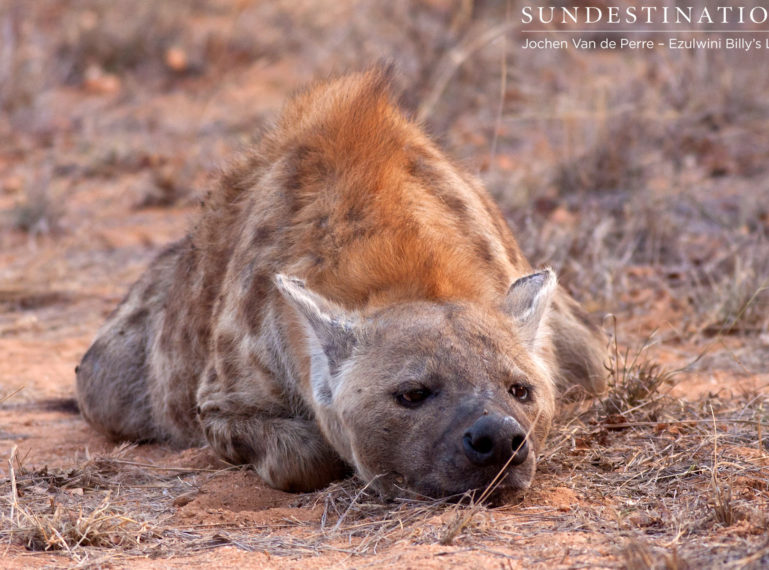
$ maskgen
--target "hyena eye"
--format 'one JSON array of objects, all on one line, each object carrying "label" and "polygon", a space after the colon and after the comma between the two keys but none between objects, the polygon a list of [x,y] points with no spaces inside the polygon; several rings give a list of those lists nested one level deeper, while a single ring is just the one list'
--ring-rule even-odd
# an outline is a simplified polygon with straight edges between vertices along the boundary
[{"label": "hyena eye", "polygon": [[522,402],[527,402],[531,399],[531,395],[528,387],[522,384],[515,384],[510,387],[509,392],[517,399]]},{"label": "hyena eye", "polygon": [[424,401],[434,393],[429,388],[416,388],[397,393],[395,397],[397,402],[404,407],[414,408],[419,406],[424,403]]}]

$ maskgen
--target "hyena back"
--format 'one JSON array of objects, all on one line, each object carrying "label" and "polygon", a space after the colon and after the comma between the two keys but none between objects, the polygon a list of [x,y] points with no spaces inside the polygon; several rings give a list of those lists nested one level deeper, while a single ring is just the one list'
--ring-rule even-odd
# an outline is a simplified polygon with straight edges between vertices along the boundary
[{"label": "hyena back", "polygon": [[291,490],[316,489],[354,469],[388,496],[407,489],[429,495],[449,495],[484,486],[507,464],[503,487],[518,489],[528,487],[559,398],[579,392],[592,396],[605,390],[605,339],[576,302],[557,286],[551,270],[533,272],[495,204],[476,180],[451,163],[389,99],[387,73],[375,70],[316,84],[289,101],[276,127],[266,134],[257,148],[226,174],[204,203],[202,215],[187,237],[160,254],[101,329],[77,370],[77,388],[82,413],[93,426],[115,440],[164,441],[181,447],[207,443],[229,462],[248,463],[273,487]]}]

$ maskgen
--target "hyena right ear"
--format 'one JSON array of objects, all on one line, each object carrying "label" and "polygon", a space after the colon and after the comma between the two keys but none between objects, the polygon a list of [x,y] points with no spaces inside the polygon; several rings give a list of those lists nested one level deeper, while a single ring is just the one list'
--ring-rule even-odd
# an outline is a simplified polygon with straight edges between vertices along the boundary
[{"label": "hyena right ear", "polygon": [[311,382],[315,398],[322,404],[327,405],[331,403],[337,384],[335,377],[343,361],[349,357],[357,343],[360,326],[358,318],[324,297],[308,288],[304,280],[293,277],[277,274],[275,280],[278,289],[284,297],[298,312],[305,320],[311,359]]},{"label": "hyena right ear", "polygon": [[548,268],[542,271],[524,276],[516,280],[509,289],[503,305],[505,310],[514,320],[518,327],[518,333],[531,348],[535,346],[543,319],[550,305],[557,283],[556,276],[552,269]]}]

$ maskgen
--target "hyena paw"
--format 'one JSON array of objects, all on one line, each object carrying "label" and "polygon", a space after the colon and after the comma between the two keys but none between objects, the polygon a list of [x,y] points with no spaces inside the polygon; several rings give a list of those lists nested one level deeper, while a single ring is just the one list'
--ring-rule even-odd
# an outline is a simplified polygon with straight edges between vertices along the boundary
[{"label": "hyena paw", "polygon": [[316,424],[304,419],[266,417],[257,413],[234,416],[228,416],[216,405],[198,406],[198,414],[207,440],[216,453],[233,464],[252,464],[260,476],[272,487],[290,491],[307,491],[317,489],[349,474],[350,469],[338,456],[322,436]]}]

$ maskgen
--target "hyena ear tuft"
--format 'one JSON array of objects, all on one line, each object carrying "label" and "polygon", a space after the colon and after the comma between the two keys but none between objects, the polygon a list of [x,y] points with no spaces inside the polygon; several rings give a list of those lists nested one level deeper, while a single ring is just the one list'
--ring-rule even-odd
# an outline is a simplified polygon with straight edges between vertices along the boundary
[{"label": "hyena ear tuft", "polygon": [[321,295],[308,288],[304,280],[279,274],[275,278],[276,286],[285,298],[305,320],[311,357],[311,380],[316,398],[323,403],[330,403],[334,389],[333,377],[345,359],[349,358],[357,343],[359,326],[357,317]]},{"label": "hyena ear tuft", "polygon": [[504,309],[515,321],[522,339],[531,346],[535,345],[543,319],[550,305],[557,283],[556,276],[552,269],[547,268],[542,271],[524,276],[515,281],[508,291],[503,305]]}]

